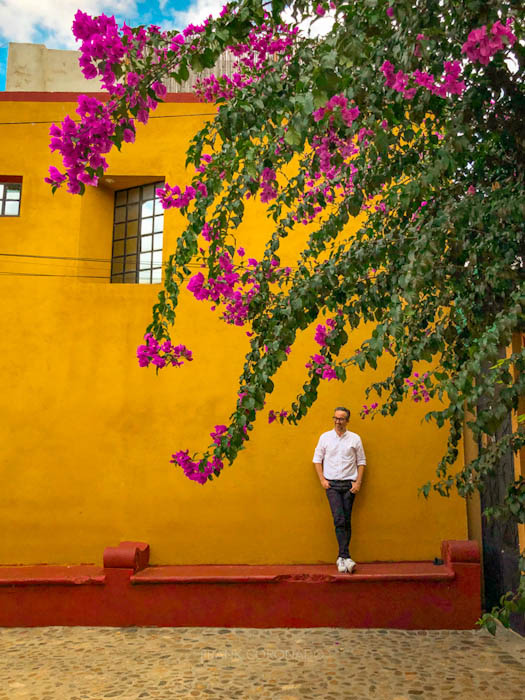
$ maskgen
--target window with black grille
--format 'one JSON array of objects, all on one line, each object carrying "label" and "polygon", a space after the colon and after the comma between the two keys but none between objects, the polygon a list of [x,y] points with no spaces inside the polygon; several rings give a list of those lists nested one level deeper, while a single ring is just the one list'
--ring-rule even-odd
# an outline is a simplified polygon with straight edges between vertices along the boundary
[{"label": "window with black grille", "polygon": [[118,283],[161,283],[162,273],[162,261],[164,214],[160,201],[155,194],[155,190],[164,183],[163,181],[116,191],[115,196],[111,282]]},{"label": "window with black grille", "polygon": [[21,190],[22,187],[21,178],[17,178],[20,182],[13,182],[5,181],[0,177],[0,217],[20,216]]}]

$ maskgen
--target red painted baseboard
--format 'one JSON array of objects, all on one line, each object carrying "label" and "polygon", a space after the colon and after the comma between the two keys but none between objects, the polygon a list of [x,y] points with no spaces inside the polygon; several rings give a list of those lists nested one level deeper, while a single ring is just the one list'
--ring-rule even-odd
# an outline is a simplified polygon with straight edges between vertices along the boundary
[{"label": "red painted baseboard", "polygon": [[0,626],[98,625],[111,626],[173,626],[270,627],[347,627],[417,629],[471,629],[480,615],[480,573],[479,554],[476,543],[447,541],[442,546],[443,566],[428,562],[359,563],[355,574],[338,574],[333,565],[275,566],[172,566],[148,567],[149,547],[144,543],[126,542],[104,551],[104,568],[81,566],[0,567]]}]

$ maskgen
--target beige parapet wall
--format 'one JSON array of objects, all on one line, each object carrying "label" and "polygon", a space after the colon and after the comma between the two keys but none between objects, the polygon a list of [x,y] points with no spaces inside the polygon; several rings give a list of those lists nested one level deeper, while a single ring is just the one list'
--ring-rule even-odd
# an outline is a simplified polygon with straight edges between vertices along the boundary
[{"label": "beige parapet wall", "polygon": [[[31,92],[96,92],[102,90],[99,79],[88,80],[84,78],[78,64],[80,51],[48,49],[44,44],[18,43],[9,43],[6,82],[6,91]],[[215,74],[220,76],[225,75],[231,75],[234,56],[227,51],[218,60],[214,68],[205,70],[200,74],[200,78]],[[165,82],[169,92],[191,92],[198,76],[191,71],[188,80],[180,84],[168,78]]]},{"label": "beige parapet wall", "polygon": [[78,65],[79,51],[49,49],[43,44],[19,43],[9,43],[6,81],[6,91],[25,92],[71,92],[84,91],[95,92],[101,90],[99,79],[89,81],[84,78]]}]

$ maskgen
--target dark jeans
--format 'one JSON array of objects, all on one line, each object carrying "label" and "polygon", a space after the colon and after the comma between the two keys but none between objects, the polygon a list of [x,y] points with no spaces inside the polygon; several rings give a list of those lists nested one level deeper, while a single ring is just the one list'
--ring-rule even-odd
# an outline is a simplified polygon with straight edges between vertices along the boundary
[{"label": "dark jeans", "polygon": [[350,492],[353,482],[352,480],[329,480],[330,486],[326,491],[332,514],[335,528],[335,532],[339,548],[339,552],[338,556],[344,558],[349,558],[349,545],[351,537],[351,515],[355,494]]}]

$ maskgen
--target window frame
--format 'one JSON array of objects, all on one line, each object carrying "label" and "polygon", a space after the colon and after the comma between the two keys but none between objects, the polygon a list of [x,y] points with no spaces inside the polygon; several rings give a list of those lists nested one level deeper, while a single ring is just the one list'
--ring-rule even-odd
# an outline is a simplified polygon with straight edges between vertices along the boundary
[{"label": "window frame", "polygon": [[[19,218],[21,214],[22,184],[22,176],[16,176],[12,175],[2,176],[0,174],[0,218],[12,219]],[[5,213],[5,209],[8,202],[18,202],[18,210],[16,214]],[[7,187],[13,187],[18,190],[19,194],[17,199],[7,197]]]},{"label": "window frame", "polygon": [[[164,231],[164,210],[155,192],[157,187],[164,185],[164,180],[135,185],[114,191],[113,222],[110,283],[133,284],[159,284],[162,280]],[[144,214],[144,207],[151,201],[151,213]],[[138,198],[130,199],[130,194],[138,190]],[[161,230],[156,229],[158,219],[161,219]],[[149,264],[144,264],[144,256],[149,256]],[[134,258],[135,266],[130,269],[129,264]],[[156,246],[160,235],[160,248]],[[147,190],[153,187],[153,195]],[[146,249],[148,242],[152,247]],[[151,230],[144,230],[147,225]]]}]

